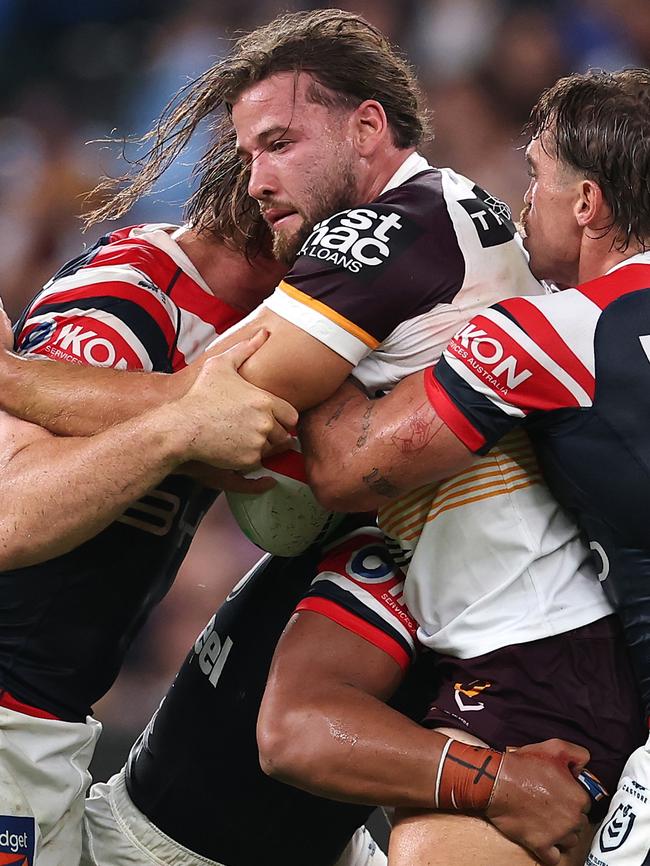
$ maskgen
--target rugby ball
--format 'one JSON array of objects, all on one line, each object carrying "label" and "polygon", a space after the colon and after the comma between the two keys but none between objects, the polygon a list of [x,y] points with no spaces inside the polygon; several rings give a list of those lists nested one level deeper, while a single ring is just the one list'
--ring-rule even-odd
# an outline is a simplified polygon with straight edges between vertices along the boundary
[{"label": "rugby ball", "polygon": [[254,495],[230,492],[225,493],[231,512],[245,535],[262,550],[278,556],[289,557],[299,555],[318,540],[324,540],[340,521],[344,515],[328,511],[319,504],[307,483],[305,468],[298,439],[294,439],[290,450],[263,460],[260,468],[247,473],[247,477],[254,478],[271,475],[277,483],[267,492]]}]

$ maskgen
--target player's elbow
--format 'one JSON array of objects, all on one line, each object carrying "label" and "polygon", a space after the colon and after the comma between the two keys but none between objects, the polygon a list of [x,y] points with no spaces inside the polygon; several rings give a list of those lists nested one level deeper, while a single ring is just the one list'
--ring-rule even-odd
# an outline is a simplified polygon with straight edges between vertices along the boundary
[{"label": "player's elbow", "polygon": [[281,712],[270,711],[263,706],[258,719],[257,737],[260,765],[265,774],[279,781],[309,790],[314,781],[313,776],[315,764],[313,739],[309,734],[310,726],[307,718],[309,714],[299,708]]},{"label": "player's elbow", "polygon": [[321,506],[330,511],[343,512],[363,511],[373,507],[372,502],[369,506],[365,501],[364,492],[360,483],[352,483],[352,474],[342,470],[341,466],[334,466],[321,463],[322,462],[306,460],[307,479],[314,494]]}]

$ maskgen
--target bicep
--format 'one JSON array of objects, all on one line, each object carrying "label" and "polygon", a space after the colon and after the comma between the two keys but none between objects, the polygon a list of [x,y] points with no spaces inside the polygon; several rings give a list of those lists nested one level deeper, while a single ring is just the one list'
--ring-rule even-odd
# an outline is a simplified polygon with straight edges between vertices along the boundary
[{"label": "bicep", "polygon": [[269,332],[269,337],[262,347],[253,354],[239,370],[245,378],[253,384],[283,398],[300,410],[315,406],[327,398],[341,385],[352,369],[352,364],[319,340],[266,307],[262,306],[237,326],[225,334],[212,345],[226,348],[238,341],[252,337],[261,327]]},{"label": "bicep", "polygon": [[404,676],[404,671],[391,655],[353,632],[321,614],[306,610],[294,615],[277,646],[267,688],[288,707],[295,700],[302,700],[311,693],[323,696],[329,687],[349,687],[386,701],[392,695]]}]

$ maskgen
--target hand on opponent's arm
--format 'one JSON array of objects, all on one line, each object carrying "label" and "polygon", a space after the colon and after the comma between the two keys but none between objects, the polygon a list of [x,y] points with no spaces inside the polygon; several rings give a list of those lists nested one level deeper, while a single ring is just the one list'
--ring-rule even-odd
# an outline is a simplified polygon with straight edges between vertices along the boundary
[{"label": "hand on opponent's arm", "polygon": [[[528,746],[506,754],[455,743],[466,765],[441,756],[449,738],[418,725],[385,704],[404,675],[392,657],[357,635],[316,612],[304,611],[294,615],[276,650],[258,722],[258,741],[262,767],[269,775],[320,796],[352,802],[434,809],[440,762],[444,761],[438,807],[463,811],[484,816],[512,840],[529,849],[545,865],[558,863],[561,849],[573,847],[577,841],[576,831],[585,827],[589,797],[573,777],[590,758],[586,749],[558,740]],[[481,767],[492,770],[491,779],[481,774]]]},{"label": "hand on opponent's arm", "polygon": [[436,414],[427,397],[421,372],[407,377],[385,397],[372,401],[349,380],[331,398],[301,417],[300,435],[309,481],[317,497],[325,507],[339,511],[362,511],[375,509],[391,500],[420,486],[452,476],[471,464],[476,459]]},{"label": "hand on opponent's arm", "polygon": [[266,336],[262,333],[205,363],[193,386],[181,397],[94,436],[59,438],[39,427],[0,412],[0,493],[4,506],[0,514],[0,570],[25,566],[65,553],[100,532],[123,512],[126,508],[186,461],[202,461],[223,470],[247,469],[258,464],[265,449],[288,438],[285,428],[296,425],[297,413],[288,403],[252,386],[238,375],[237,369],[263,342]]}]

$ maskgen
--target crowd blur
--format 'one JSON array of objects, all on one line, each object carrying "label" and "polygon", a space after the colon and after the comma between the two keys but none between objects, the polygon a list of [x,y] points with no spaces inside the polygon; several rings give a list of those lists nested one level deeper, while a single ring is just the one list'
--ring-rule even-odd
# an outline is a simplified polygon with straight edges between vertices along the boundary
[{"label": "crowd blur", "polygon": [[[401,46],[417,70],[430,105],[435,135],[424,150],[433,163],[453,166],[519,210],[526,179],[520,133],[531,106],[543,88],[565,73],[595,67],[609,69],[650,64],[650,3],[646,0],[348,0],[333,4],[263,0],[183,0],[15,0],[0,0],[0,66],[5,84],[0,97],[0,296],[13,317],[55,270],[108,227],[98,226],[82,237],[79,218],[86,195],[102,174],[120,175],[138,152],[136,146],[111,144],[111,139],[142,135],[172,95],[228,49],[232,38],[283,11],[334,5],[362,13]],[[130,741],[153,711],[193,639],[230,587],[259,554],[235,530],[220,502],[202,527],[175,586],[135,646],[122,677],[97,710],[111,740]],[[191,169],[205,140],[199,137],[146,200],[142,201],[121,224],[155,221],[178,222],[191,185]],[[106,753],[106,744],[96,771],[100,777],[113,768],[120,757]]]}]

